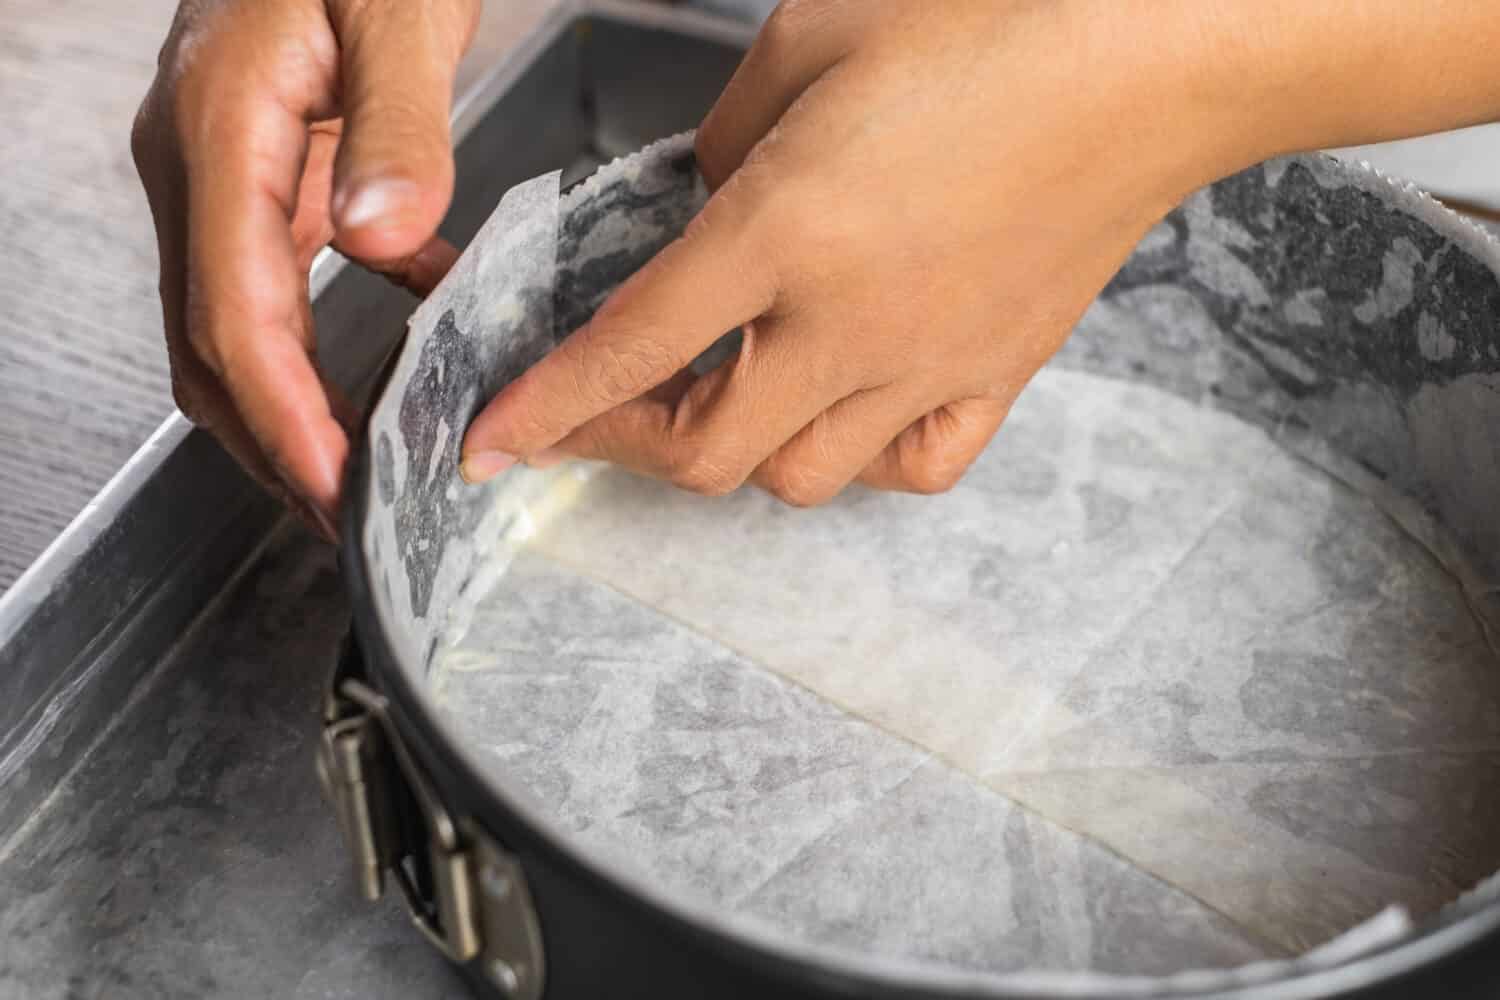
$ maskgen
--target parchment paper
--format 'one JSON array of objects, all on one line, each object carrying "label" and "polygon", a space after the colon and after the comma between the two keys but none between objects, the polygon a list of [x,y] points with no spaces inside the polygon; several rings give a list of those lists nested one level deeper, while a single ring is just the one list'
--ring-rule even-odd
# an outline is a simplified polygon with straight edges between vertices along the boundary
[{"label": "parchment paper", "polygon": [[373,472],[363,541],[376,570],[373,581],[404,660],[426,663],[458,608],[482,593],[484,582],[475,587],[475,539],[504,534],[524,499],[525,483],[508,479],[483,487],[468,487],[457,474],[463,431],[485,401],[554,345],[552,308],[558,227],[558,172],[525,183],[508,192],[444,281],[415,312],[408,324],[411,332],[390,377],[389,387],[372,412],[368,433]]},{"label": "parchment paper", "polygon": [[[1257,168],[1200,193],[1147,238],[962,489],[935,501],[855,494],[826,512],[790,512],[752,493],[709,504],[615,474],[516,473],[482,494],[452,494],[464,515],[416,546],[411,529],[380,523],[410,490],[410,459],[373,504],[368,542],[403,554],[407,591],[457,594],[419,619],[413,667],[429,673],[457,728],[592,844],[691,891],[821,941],[996,970],[1037,967],[1153,972],[1297,952],[1395,900],[1424,913],[1491,871],[1497,723],[1493,654],[1476,619],[1492,616],[1500,554],[1492,511],[1500,470],[1492,429],[1500,416],[1494,248],[1416,195],[1321,159],[1298,158]],[[562,205],[551,340],[569,332],[702,201],[681,139],[605,171]],[[399,374],[381,407],[465,414]],[[1404,931],[1400,914],[1360,936],[1361,947]],[[432,334],[415,324],[410,357]]]},{"label": "parchment paper", "polygon": [[[1098,940],[1155,941],[1179,963],[1208,964],[1235,954],[1291,955],[1332,937],[1395,901],[1427,914],[1500,865],[1500,810],[1486,794],[1500,776],[1500,673],[1452,578],[1381,511],[1241,422],[1141,386],[1057,368],[1028,389],[1003,436],[952,494],[933,499],[856,492],[817,512],[791,512],[755,491],[708,501],[610,469],[557,489],[561,498],[480,612],[480,625],[444,659],[447,701],[475,738],[599,844],[626,843],[636,864],[815,938],[1005,970],[1025,961],[1159,973],[1155,949],[1094,952]],[[747,704],[757,671],[772,671],[829,703],[821,714],[779,718]],[[835,706],[862,720],[860,752],[840,752],[825,742]],[[1098,855],[1099,870],[1037,869],[1034,853]],[[576,621],[608,622],[610,644],[571,646]],[[552,712],[504,718],[531,698],[541,669]],[[878,873],[900,857],[904,891],[891,895]],[[1051,906],[1021,905],[1028,876]],[[559,636],[538,655],[528,636]],[[722,686],[703,691],[705,660]],[[1023,850],[1008,826],[1025,816]],[[547,613],[517,621],[520,604]]]}]

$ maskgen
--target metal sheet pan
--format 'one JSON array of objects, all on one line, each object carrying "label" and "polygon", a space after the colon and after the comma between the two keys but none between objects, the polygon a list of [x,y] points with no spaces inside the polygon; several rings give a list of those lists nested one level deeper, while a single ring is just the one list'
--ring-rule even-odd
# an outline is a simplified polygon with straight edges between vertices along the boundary
[{"label": "metal sheet pan", "polygon": [[[0,996],[260,996],[449,994],[454,982],[415,949],[405,949],[396,910],[355,913],[331,826],[309,770],[316,678],[333,655],[346,619],[329,557],[296,532],[274,536],[281,515],[205,436],[174,415],[26,575],[0,599]],[[548,169],[588,170],[615,149],[697,124],[733,67],[749,29],[700,14],[620,2],[552,4],[506,56],[478,76],[456,105],[457,191],[443,233],[465,242],[511,184]],[[400,333],[413,298],[327,254],[316,263],[313,277],[321,359],[337,380],[356,391],[366,386]]]}]

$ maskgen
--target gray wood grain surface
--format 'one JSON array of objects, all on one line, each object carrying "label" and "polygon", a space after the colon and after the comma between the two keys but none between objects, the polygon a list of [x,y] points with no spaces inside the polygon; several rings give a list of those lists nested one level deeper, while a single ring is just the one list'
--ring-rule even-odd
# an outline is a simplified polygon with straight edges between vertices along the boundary
[{"label": "gray wood grain surface", "polygon": [[134,111],[154,72],[156,53],[175,4],[172,0],[0,0],[0,227],[7,257],[0,274],[0,511],[0,590],[8,587],[170,411],[167,363],[160,342],[154,235],[129,154],[128,134]]},{"label": "gray wood grain surface", "polygon": [[[161,338],[154,232],[129,153],[128,134],[135,109],[149,85],[176,0],[0,0],[0,238],[6,253],[0,272],[0,593],[12,583],[171,411],[168,368]],[[478,35],[460,77],[460,86],[515,42],[556,0],[510,0],[488,3]]]}]

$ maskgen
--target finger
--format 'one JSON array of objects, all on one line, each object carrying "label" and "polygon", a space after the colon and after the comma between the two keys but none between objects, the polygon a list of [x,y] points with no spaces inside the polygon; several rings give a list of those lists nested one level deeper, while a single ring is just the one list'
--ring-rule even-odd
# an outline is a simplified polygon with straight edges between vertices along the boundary
[{"label": "finger", "polygon": [[310,269],[316,257],[333,239],[334,231],[328,208],[331,196],[333,166],[341,136],[342,122],[339,118],[313,123],[308,129],[308,142],[303,171],[297,190],[297,199],[291,225],[292,237],[299,269],[305,272]]},{"label": "finger", "polygon": [[173,388],[180,406],[183,400],[177,389],[191,380],[179,381],[179,361],[191,361],[202,367],[193,355],[185,330],[187,247],[186,207],[184,203],[185,171],[176,149],[157,88],[153,87],[138,113],[131,135],[132,154],[149,203],[157,242],[159,269],[158,291],[169,357],[172,361]]},{"label": "finger", "polygon": [[615,408],[577,429],[557,449],[581,457],[605,460],[708,496],[733,492],[769,456],[830,405],[855,389],[861,376],[855,366],[809,360],[823,355],[812,332],[791,324],[748,324],[738,355],[676,392],[654,393]]},{"label": "finger", "polygon": [[821,3],[784,3],[770,15],[743,61],[699,129],[696,141],[697,162],[710,187],[716,189],[742,164],[750,152],[810,85],[852,50],[878,4],[865,0],[835,0]]},{"label": "finger", "polygon": [[318,253],[331,242],[336,250],[419,296],[426,297],[449,270],[459,255],[458,250],[441,237],[433,237],[413,253],[393,259],[374,259],[357,255],[358,239],[338,239],[328,211],[332,188],[334,160],[342,135],[342,119],[314,123],[309,130],[309,144],[292,229],[299,267],[306,271]]},{"label": "finger", "polygon": [[851,483],[890,442],[928,409],[931,404],[891,386],[856,392],[825,409],[755,470],[750,481],[793,507],[817,506],[830,500]]},{"label": "finger", "polygon": [[674,412],[688,393],[696,386],[701,393],[712,393],[713,389],[705,389],[706,381],[720,380],[723,376],[719,368],[700,376],[689,369],[685,369],[636,399],[623,404],[578,428],[558,443],[527,458],[527,464],[535,468],[548,468],[567,458],[574,458],[605,462],[654,478],[665,478],[665,467],[641,460],[655,452],[657,445],[669,436]]},{"label": "finger", "polygon": [[442,237],[434,237],[415,252],[407,256],[390,260],[361,259],[354,256],[342,240],[335,240],[333,247],[366,267],[382,275],[395,284],[421,297],[429,295],[458,259],[459,251]]},{"label": "finger", "polygon": [[157,238],[160,269],[159,291],[171,365],[171,381],[174,400],[188,420],[211,433],[246,472],[266,490],[283,501],[313,531],[330,541],[337,540],[329,517],[297,498],[266,460],[252,434],[235,413],[231,401],[189,343],[183,323],[187,292],[185,259],[187,239],[184,209],[179,199],[185,187],[182,162],[161,112],[155,91],[145,101],[132,131],[132,153],[150,204]]},{"label": "finger", "polygon": [[820,505],[834,498],[856,479],[878,488],[925,493],[942,492],[955,484],[993,435],[1008,410],[1008,405],[981,399],[952,404],[924,414],[925,407],[898,395],[892,388],[855,394],[824,413],[757,470],[751,481],[789,504],[801,507]]},{"label": "finger", "polygon": [[922,417],[900,433],[859,475],[859,482],[877,489],[926,494],[942,493],[954,487],[992,439],[1008,414],[1012,401],[978,398],[947,404]]},{"label": "finger", "polygon": [[183,414],[199,428],[210,433],[251,478],[297,517],[307,528],[327,541],[337,543],[337,531],[328,514],[305,501],[292,490],[266,458],[254,436],[235,411],[233,402],[207,371],[194,375],[183,370],[187,367],[174,358],[172,376],[174,395]]},{"label": "finger", "polygon": [[358,259],[386,261],[404,259],[419,251],[435,232],[452,196],[453,168],[449,122],[454,72],[476,26],[479,0],[434,0],[415,4],[409,0],[329,0],[328,9],[340,46],[341,107],[346,121],[334,171],[333,217],[344,251]]},{"label": "finger", "polygon": [[558,348],[502,391],[478,416],[467,432],[463,453],[470,472],[528,457],[556,444],[578,427],[672,378],[721,335],[766,313],[774,302],[776,281],[764,254],[757,254],[739,215],[742,208],[719,193],[683,234],[616,290],[586,325],[566,339]]},{"label": "finger", "polygon": [[348,441],[331,411],[312,360],[313,345],[306,275],[291,228],[308,144],[306,117],[321,109],[272,90],[223,89],[244,78],[244,68],[228,58],[215,66],[218,74],[195,92],[220,98],[185,112],[186,121],[202,123],[183,145],[188,184],[187,273],[185,327],[193,350],[225,387],[239,415],[279,475],[308,503],[330,518],[337,505]]}]

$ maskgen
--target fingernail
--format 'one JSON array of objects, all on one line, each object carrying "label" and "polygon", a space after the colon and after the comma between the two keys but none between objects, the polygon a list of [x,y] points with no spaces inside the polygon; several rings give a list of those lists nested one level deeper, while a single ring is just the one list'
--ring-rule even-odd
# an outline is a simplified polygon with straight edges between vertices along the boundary
[{"label": "fingernail", "polygon": [[377,179],[369,181],[357,182],[335,193],[332,208],[334,218],[340,229],[362,228],[380,222],[390,227],[396,220],[391,215],[401,205],[411,185],[406,181]]},{"label": "fingernail", "polygon": [[536,453],[526,460],[526,464],[530,467],[539,470],[545,470],[553,467],[564,461],[567,457],[561,450],[549,448]]},{"label": "fingernail", "polygon": [[465,481],[471,484],[484,483],[513,466],[516,462],[516,457],[500,451],[484,451],[465,456],[460,465],[460,474]]}]

